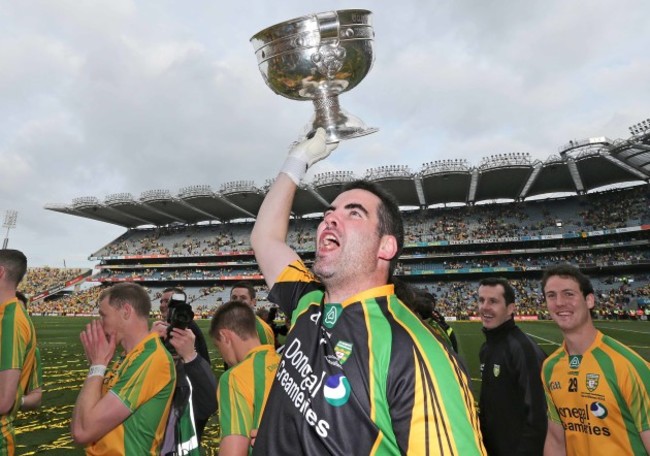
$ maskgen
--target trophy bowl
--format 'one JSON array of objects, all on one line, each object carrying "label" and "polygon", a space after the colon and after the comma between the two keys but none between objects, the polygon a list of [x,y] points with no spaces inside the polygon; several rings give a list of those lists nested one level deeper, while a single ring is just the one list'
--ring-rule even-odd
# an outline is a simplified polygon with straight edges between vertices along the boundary
[{"label": "trophy bowl", "polygon": [[305,129],[305,136],[310,136],[320,126],[327,132],[327,142],[332,143],[372,133],[378,129],[367,127],[359,118],[344,111],[339,104],[339,95],[357,86],[370,70],[374,61],[373,44],[374,32],[372,28],[370,11],[361,9],[351,9],[312,14],[287,21],[267,28],[254,35],[250,40],[254,47],[260,70],[266,83],[275,93],[294,100],[312,100],[316,113]]}]

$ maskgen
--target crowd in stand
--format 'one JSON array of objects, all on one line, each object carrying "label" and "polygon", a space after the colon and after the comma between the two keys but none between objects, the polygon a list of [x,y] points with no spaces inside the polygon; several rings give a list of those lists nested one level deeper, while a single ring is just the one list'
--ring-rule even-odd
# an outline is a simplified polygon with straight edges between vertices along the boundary
[{"label": "crowd in stand", "polygon": [[[636,317],[637,309],[632,305],[633,314],[626,310],[634,298],[650,297],[650,275],[636,277],[638,283],[630,284],[624,279],[608,277],[593,280],[597,295],[596,315],[602,318],[616,319]],[[467,320],[477,315],[478,295],[477,297],[478,281],[413,282],[413,285],[430,293],[435,297],[437,311],[446,317]],[[30,304],[29,310],[31,314],[78,315],[97,314],[97,299],[103,287],[97,286],[92,288],[56,299],[43,300]],[[516,291],[517,299],[518,315],[536,317],[543,320],[548,318],[538,280],[522,278],[509,280]],[[200,318],[210,318],[218,306],[229,300],[227,287],[218,285],[194,289],[187,289],[188,302],[193,303],[194,313]],[[269,289],[264,285],[255,286],[258,296],[258,307],[267,309],[275,305],[265,300]],[[159,301],[163,288],[147,289],[155,305]],[[156,306],[152,313],[153,318],[161,317]]]},{"label": "crowd in stand", "polygon": [[475,257],[467,257],[461,260],[442,260],[437,262],[425,261],[415,263],[399,264],[396,274],[411,273],[415,274],[423,271],[435,269],[456,270],[467,268],[480,268],[511,267],[523,269],[539,269],[550,265],[568,263],[579,265],[590,265],[594,264],[605,265],[620,262],[650,262],[650,251],[613,250],[548,254],[535,256],[525,255],[519,255]]},{"label": "crowd in stand", "polygon": [[[634,226],[650,222],[650,196],[646,186],[625,191],[624,197],[618,192],[564,199],[510,204],[468,206],[405,213],[406,243],[512,237],[563,231],[597,230]],[[515,267],[522,270],[543,268],[548,265],[568,262],[583,265],[606,265],[617,263],[650,262],[650,251],[646,248],[635,250],[626,248],[577,251],[563,241],[554,241],[545,248],[556,251],[536,254],[514,255],[488,255],[480,250],[458,252],[458,247],[440,247],[434,251],[407,249],[405,256],[419,261],[401,261],[396,271],[396,276],[408,276],[410,280],[420,280],[425,288],[436,296],[439,311],[448,317],[469,318],[476,314],[476,282],[421,280],[417,275],[432,269],[457,270],[467,268]],[[124,255],[204,256],[217,254],[250,253],[249,239],[251,223],[233,223],[129,231],[93,256],[98,257]],[[141,269],[102,269],[94,280],[140,280],[178,282],[260,277],[256,264],[242,257],[242,261],[197,267],[145,267]],[[41,300],[31,305],[31,313],[84,314],[96,312],[96,297],[101,286],[57,299]],[[650,296],[650,285],[632,287],[622,284],[607,284],[604,278],[599,296],[601,317],[618,317],[627,303],[635,297]],[[19,289],[30,297],[82,274],[83,269],[30,268]],[[520,314],[545,318],[543,300],[536,280],[520,279],[512,282],[517,291]],[[188,291],[188,300],[195,303],[196,314],[208,318],[217,306],[228,299],[223,284]],[[313,251],[316,219],[292,220],[287,242],[297,251]],[[149,290],[153,302],[158,302],[162,288]],[[261,285],[258,290],[262,304],[268,291]],[[649,284],[650,277],[644,277],[640,283]]]},{"label": "crowd in stand", "polygon": [[46,315],[50,314],[66,316],[97,314],[98,309],[97,302],[101,287],[93,287],[82,291],[46,300],[41,300],[30,303],[28,309],[31,314],[41,314]]},{"label": "crowd in stand", "polygon": [[[431,209],[426,211],[404,212],[406,244],[420,242],[479,240],[588,231],[636,226],[650,222],[650,197],[646,185],[632,189],[557,200],[549,200],[503,204],[491,204]],[[136,230],[131,230],[93,255],[98,258],[109,256],[136,255],[190,256],[205,256],[236,252],[251,252],[249,238],[252,222]],[[291,221],[287,244],[299,251],[313,250],[315,243],[314,236],[317,219],[304,219]]]},{"label": "crowd in stand", "polygon": [[46,266],[44,267],[36,267],[28,268],[25,276],[20,285],[19,290],[28,296],[32,296],[36,294],[50,289],[56,286],[64,283],[77,277],[87,271],[79,268],[55,268]]}]

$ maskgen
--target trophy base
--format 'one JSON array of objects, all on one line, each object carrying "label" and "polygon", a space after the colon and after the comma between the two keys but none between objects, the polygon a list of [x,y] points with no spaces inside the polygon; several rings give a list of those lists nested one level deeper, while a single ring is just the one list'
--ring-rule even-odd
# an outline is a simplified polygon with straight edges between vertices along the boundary
[{"label": "trophy base", "polygon": [[374,127],[352,128],[347,128],[343,129],[323,126],[314,126],[310,124],[305,127],[305,133],[302,139],[313,136],[317,129],[318,128],[324,128],[326,132],[326,143],[330,144],[371,134],[376,132],[380,129]]},{"label": "trophy base", "polygon": [[371,134],[379,130],[376,128],[366,126],[362,120],[340,108],[337,95],[313,100],[315,108],[315,113],[310,122],[304,129],[304,137],[310,137],[319,128],[323,128],[326,132],[326,143],[336,143],[343,140],[351,139]]}]

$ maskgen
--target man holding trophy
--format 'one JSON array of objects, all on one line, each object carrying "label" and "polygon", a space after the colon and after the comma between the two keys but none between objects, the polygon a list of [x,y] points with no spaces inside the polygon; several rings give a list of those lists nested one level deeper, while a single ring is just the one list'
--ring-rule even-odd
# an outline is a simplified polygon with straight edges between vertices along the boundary
[{"label": "man holding trophy", "polygon": [[[442,346],[425,326],[395,295],[391,279],[404,239],[402,218],[395,200],[372,183],[361,181],[350,183],[327,209],[317,230],[315,263],[310,271],[286,242],[291,207],[296,190],[309,167],[328,156],[341,140],[373,131],[335,121],[323,126],[316,125],[315,134],[293,147],[261,206],[251,238],[257,261],[271,290],[269,298],[291,317],[292,326],[266,405],[253,450],[255,454],[398,454],[485,455],[473,398],[468,386],[468,379],[453,354]],[[325,94],[330,81],[338,81],[338,87],[343,87],[342,79],[359,73],[354,66],[365,62],[368,66],[360,71],[365,75],[372,59],[358,56],[370,48],[369,11],[347,10],[301,18],[260,32],[279,42],[289,33],[291,46],[298,46],[303,54],[312,53],[304,67],[321,62],[325,55],[343,56],[341,62],[332,66],[329,74],[318,76],[318,70],[304,69],[307,76],[300,78],[290,76],[302,65],[285,50],[281,58],[294,64],[281,74],[289,81],[308,79]],[[270,49],[261,47],[257,57],[273,55]],[[318,33],[331,37],[334,43],[310,36]],[[346,38],[356,38],[349,49],[345,47]],[[268,85],[279,86],[269,79],[263,69]],[[300,24],[313,20],[316,24]]]}]

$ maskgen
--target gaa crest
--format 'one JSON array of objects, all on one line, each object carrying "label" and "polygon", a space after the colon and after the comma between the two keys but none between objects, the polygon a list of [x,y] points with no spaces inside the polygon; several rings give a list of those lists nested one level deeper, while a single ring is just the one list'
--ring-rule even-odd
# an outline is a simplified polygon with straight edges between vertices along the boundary
[{"label": "gaa crest", "polygon": [[347,360],[351,354],[353,345],[351,343],[343,341],[339,341],[336,345],[334,349],[335,354],[340,363],[340,364],[344,364]]},{"label": "gaa crest", "polygon": [[498,377],[500,373],[500,365],[498,364],[494,364],[493,367],[493,371],[494,377]]},{"label": "gaa crest", "polygon": [[586,373],[586,386],[589,392],[592,392],[597,389],[599,381],[599,374],[588,373],[587,375]]}]

